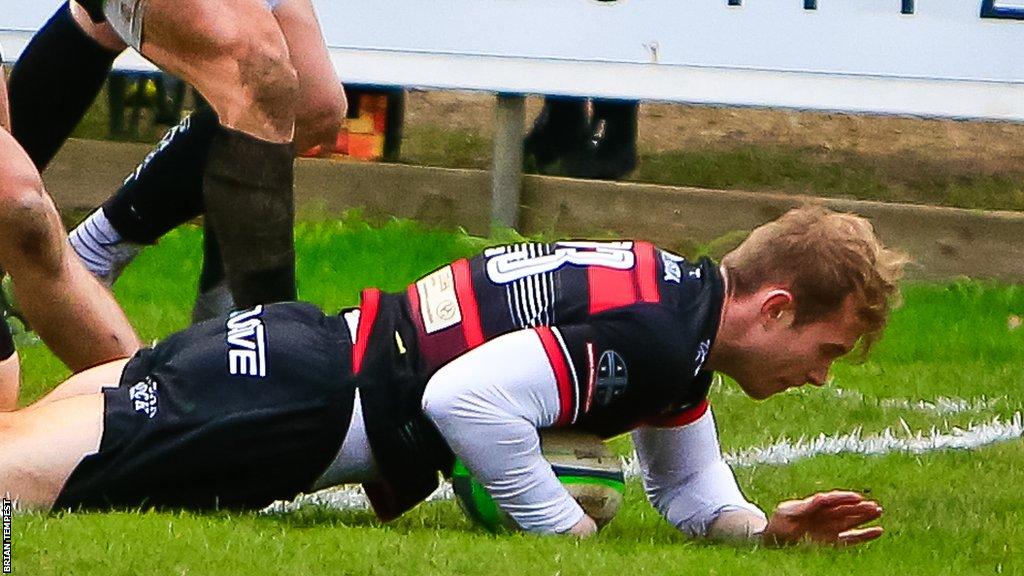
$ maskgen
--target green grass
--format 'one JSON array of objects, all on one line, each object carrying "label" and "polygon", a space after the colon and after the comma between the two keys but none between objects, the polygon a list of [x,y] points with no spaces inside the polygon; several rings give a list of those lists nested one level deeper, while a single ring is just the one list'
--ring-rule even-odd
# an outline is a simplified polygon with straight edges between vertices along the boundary
[{"label": "green grass", "polygon": [[[737,475],[749,498],[769,508],[780,500],[840,486],[868,492],[884,504],[886,536],[866,547],[844,550],[804,547],[782,550],[709,545],[687,541],[648,507],[635,480],[629,485],[625,508],[608,528],[589,542],[517,535],[492,536],[471,527],[451,501],[425,504],[391,525],[381,526],[366,512],[308,508],[282,515],[130,512],[17,516],[13,529],[15,574],[133,575],[370,574],[659,574],[1008,574],[1024,572],[1024,510],[1019,487],[1024,485],[1024,445],[1018,440],[969,451],[912,454],[819,456],[787,465],[738,468]],[[711,393],[725,451],[733,452],[785,439],[862,430],[866,436],[887,428],[944,431],[1023,410],[1020,384],[1024,379],[1024,330],[1009,330],[1007,316],[1024,314],[1024,287],[970,282],[937,285],[917,284],[906,287],[905,306],[895,313],[890,330],[867,363],[838,365],[833,387],[797,391],[757,404],[725,382]],[[355,217],[342,221],[302,225],[297,232],[301,297],[331,309],[356,303],[359,288],[372,284],[395,290],[447,260],[477,251],[487,241],[454,233],[423,230],[411,222],[391,221],[374,228]],[[198,270],[201,232],[189,226],[171,233],[157,248],[144,251],[118,284],[116,294],[145,339],[155,339],[186,325]],[[40,344],[23,346],[26,400],[39,396],[67,374]],[[989,400],[977,411],[949,415],[891,406],[891,400],[932,400],[941,396]]]}]

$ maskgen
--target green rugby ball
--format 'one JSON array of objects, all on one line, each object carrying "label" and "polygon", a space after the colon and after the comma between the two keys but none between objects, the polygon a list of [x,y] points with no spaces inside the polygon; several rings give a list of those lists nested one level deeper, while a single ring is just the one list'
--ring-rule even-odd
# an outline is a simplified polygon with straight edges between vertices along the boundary
[{"label": "green rugby ball", "polygon": [[[612,520],[622,504],[625,484],[621,460],[597,436],[564,430],[545,430],[540,433],[542,453],[563,485],[600,528]],[[456,498],[466,515],[475,523],[492,532],[518,529],[512,519],[503,513],[484,488],[471,474],[461,461],[457,460],[453,469],[451,481]]]}]

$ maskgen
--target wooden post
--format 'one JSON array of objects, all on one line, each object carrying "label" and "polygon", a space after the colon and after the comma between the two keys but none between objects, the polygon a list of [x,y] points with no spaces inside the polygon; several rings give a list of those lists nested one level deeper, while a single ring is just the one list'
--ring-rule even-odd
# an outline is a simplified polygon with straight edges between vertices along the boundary
[{"label": "wooden post", "polygon": [[523,127],[525,116],[524,96],[516,94],[498,94],[497,99],[496,124],[494,139],[492,174],[492,194],[491,223],[492,229],[504,227],[515,228],[518,224],[523,156]]}]

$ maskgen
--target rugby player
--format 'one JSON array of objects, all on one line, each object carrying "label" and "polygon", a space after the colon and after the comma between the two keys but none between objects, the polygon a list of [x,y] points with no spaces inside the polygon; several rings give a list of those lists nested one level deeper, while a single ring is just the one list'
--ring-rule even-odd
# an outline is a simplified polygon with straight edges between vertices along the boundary
[{"label": "rugby player", "polygon": [[831,364],[859,344],[866,352],[885,325],[905,258],[879,243],[869,223],[860,217],[811,207],[796,209],[759,228],[717,265],[707,259],[692,262],[643,242],[569,242],[499,246],[435,270],[399,294],[366,289],[360,306],[329,317],[310,304],[284,303],[257,307],[196,325],[133,357],[77,374],[31,407],[0,416],[0,492],[9,492],[25,506],[60,509],[125,507],[258,508],[301,492],[343,483],[362,482],[380,518],[394,518],[430,494],[457,454],[501,506],[525,531],[588,535],[597,527],[565,490],[541,456],[537,429],[568,427],[608,437],[632,431],[650,501],[675,526],[694,537],[747,538],[769,543],[816,542],[853,544],[879,537],[883,528],[862,526],[881,517],[882,507],[854,492],[830,492],[780,504],[769,517],[744,497],[721,454],[707,396],[714,371],[731,376],[750,397],[761,399],[806,383],[825,385]]},{"label": "rugby player", "polygon": [[[13,289],[21,310],[42,339],[67,366],[77,371],[134,353],[140,346],[137,336],[110,293],[93,278],[68,246],[63,225],[54,205],[45,191],[39,174],[22,148],[10,134],[8,103],[2,63],[0,56],[0,269],[11,275]],[[19,376],[18,361],[10,331],[5,321],[0,318],[0,400],[0,408],[10,410],[16,406]]]},{"label": "rugby player", "polygon": [[72,237],[76,250],[101,277],[110,275],[111,252],[133,249],[121,239],[143,245],[156,239],[194,205],[204,206],[207,222],[216,233],[231,293],[241,306],[295,298],[293,235],[292,168],[294,145],[306,148],[333,141],[345,112],[345,96],[333,68],[310,0],[79,0],[63,5],[35,36],[13,70],[11,85],[13,131],[40,169],[49,162],[97,94],[115,57],[129,44],[161,68],[193,84],[214,109],[197,114],[173,131],[145,162],[160,164],[150,177],[160,183],[154,194],[139,196],[132,190],[138,171],[126,182],[128,199],[91,215],[83,234]]}]

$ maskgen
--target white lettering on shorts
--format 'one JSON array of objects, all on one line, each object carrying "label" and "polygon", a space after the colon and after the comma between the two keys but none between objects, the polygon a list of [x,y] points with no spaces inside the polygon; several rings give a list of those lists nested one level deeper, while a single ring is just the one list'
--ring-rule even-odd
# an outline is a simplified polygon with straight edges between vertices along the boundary
[{"label": "white lettering on shorts", "polygon": [[266,345],[265,326],[260,316],[263,311],[263,306],[259,305],[253,308],[232,313],[227,321],[228,366],[230,374],[257,377],[266,377]]}]

